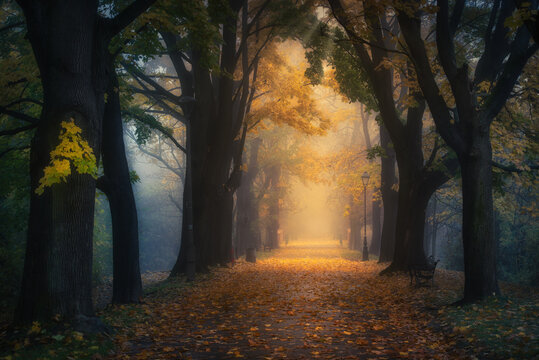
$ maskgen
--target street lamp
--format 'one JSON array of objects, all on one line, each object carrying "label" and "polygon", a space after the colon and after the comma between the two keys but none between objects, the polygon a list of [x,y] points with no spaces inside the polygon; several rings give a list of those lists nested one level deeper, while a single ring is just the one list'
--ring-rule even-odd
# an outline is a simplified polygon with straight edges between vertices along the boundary
[{"label": "street lamp", "polygon": [[362,260],[364,261],[368,261],[369,259],[366,230],[367,225],[366,214],[366,195],[367,187],[370,177],[369,173],[368,172],[364,172],[361,178],[364,186],[364,240],[363,249]]}]

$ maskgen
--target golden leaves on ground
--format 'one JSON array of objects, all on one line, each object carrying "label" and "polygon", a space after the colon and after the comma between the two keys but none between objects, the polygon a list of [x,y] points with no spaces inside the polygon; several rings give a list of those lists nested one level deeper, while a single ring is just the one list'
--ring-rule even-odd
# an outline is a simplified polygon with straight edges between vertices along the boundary
[{"label": "golden leaves on ground", "polygon": [[421,358],[436,359],[463,357],[453,342],[429,325],[434,317],[422,308],[425,294],[409,287],[407,278],[402,276],[384,277],[375,276],[383,267],[372,261],[365,263],[347,260],[341,257],[344,251],[336,242],[327,240],[294,241],[289,247],[275,251],[274,257],[251,264],[240,262],[233,268],[218,268],[206,279],[167,297],[157,296],[147,299],[141,311],[144,315],[129,329],[122,329],[116,337],[118,350],[115,359],[204,359],[215,358],[276,359],[357,359]]}]

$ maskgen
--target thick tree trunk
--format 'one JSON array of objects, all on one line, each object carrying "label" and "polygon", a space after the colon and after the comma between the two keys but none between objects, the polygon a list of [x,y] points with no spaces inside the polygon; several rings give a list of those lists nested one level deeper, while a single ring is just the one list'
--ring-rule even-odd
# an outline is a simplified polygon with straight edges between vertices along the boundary
[{"label": "thick tree trunk", "polygon": [[31,190],[31,199],[27,246],[21,293],[16,318],[23,322],[58,314],[71,319],[75,329],[86,332],[106,330],[93,315],[91,292],[93,227],[96,182],[91,176],[77,174],[74,169],[64,182],[53,185],[38,196],[35,192],[44,169],[49,164],[51,151],[57,145],[61,121],[73,121],[82,131],[82,137],[86,140],[96,156],[100,155],[102,117],[104,109],[104,96],[108,83],[106,59],[111,38],[151,5],[152,0],[139,0],[112,21],[102,21],[98,14],[98,2],[94,0],[57,2],[19,1],[27,21],[28,35],[40,72],[43,88],[43,109],[39,125],[32,143],[30,166]]},{"label": "thick tree trunk", "polygon": [[[427,188],[423,188],[423,183],[419,180],[412,180],[403,174],[407,171],[400,171],[399,191],[395,249],[391,265],[382,272],[382,274],[388,273],[394,271],[406,271],[411,264],[422,265],[426,264],[426,258],[424,250],[424,231],[427,205],[430,197],[434,191]],[[403,169],[404,164],[400,163],[399,170]]]},{"label": "thick tree trunk", "polygon": [[97,2],[66,2],[61,5],[49,5],[43,10],[40,5],[24,9],[28,27],[28,33],[40,71],[43,86],[44,104],[39,125],[32,141],[30,163],[31,194],[27,244],[21,291],[15,321],[28,322],[38,319],[50,319],[54,314],[81,321],[81,317],[94,316],[91,291],[94,206],[95,198],[95,181],[91,176],[78,174],[74,171],[62,182],[47,188],[41,196],[35,193],[44,169],[50,163],[50,153],[58,143],[61,121],[73,121],[82,129],[82,135],[96,154],[100,151],[100,124],[103,108],[103,91],[95,72],[93,51],[96,39],[96,22]]},{"label": "thick tree trunk", "polygon": [[98,186],[107,196],[110,206],[113,234],[113,303],[138,303],[142,295],[142,287],[139,262],[139,247],[137,211],[131,183],[129,169],[125,151],[119,94],[117,90],[119,86],[112,61],[110,61],[109,66],[110,83],[107,92],[107,101],[105,106],[103,122],[103,137],[102,152],[104,175],[98,182]]},{"label": "thick tree trunk", "polygon": [[437,153],[435,147],[428,163],[424,164],[422,144],[422,119],[425,107],[425,103],[423,99],[416,95],[418,106],[407,109],[407,122],[404,130],[408,140],[406,143],[400,142],[396,150],[399,172],[398,211],[397,218],[395,250],[391,265],[382,272],[382,274],[394,271],[407,271],[411,265],[422,266],[427,264],[424,246],[424,238],[426,211],[430,198],[437,188],[451,178],[441,170],[430,170],[430,162]]},{"label": "thick tree trunk", "polygon": [[385,153],[381,160],[382,165],[381,176],[381,190],[383,202],[383,220],[381,240],[379,262],[387,262],[393,259],[395,243],[395,237],[398,201],[398,193],[392,188],[396,182],[395,169],[396,160],[394,151],[390,143],[389,135],[384,125],[380,125],[380,135],[381,147],[384,149]]},{"label": "thick tree trunk", "polygon": [[169,277],[175,277],[185,273],[189,282],[195,280],[196,264],[196,250],[194,232],[193,188],[193,184],[192,173],[193,173],[192,160],[191,130],[192,124],[187,124],[186,135],[186,167],[183,196],[182,213],[182,225],[180,250],[175,264],[170,273]]},{"label": "thick tree trunk", "polygon": [[[234,80],[228,75],[234,73],[235,67],[237,28],[237,14],[227,19],[223,27],[223,42],[220,67],[223,72],[218,81],[218,96],[217,111],[211,119],[208,136],[209,140],[209,146],[206,150],[207,156],[204,166],[205,210],[206,217],[202,226],[208,227],[208,247],[205,252],[199,252],[200,256],[208,255],[207,265],[213,265],[222,264],[231,260],[232,220],[233,189],[227,187],[231,166],[234,148],[234,103],[233,99],[234,91]],[[238,11],[241,6],[241,1],[231,1],[231,10]]]},{"label": "thick tree trunk", "polygon": [[204,176],[204,165],[206,160],[208,144],[207,132],[210,120],[214,115],[214,100],[212,84],[208,69],[201,62],[201,56],[197,49],[193,50],[191,58],[192,68],[190,72],[186,69],[182,59],[176,48],[176,40],[173,34],[164,33],[163,38],[170,52],[170,56],[178,75],[181,79],[182,94],[192,97],[196,97],[196,103],[182,105],[182,109],[188,120],[186,135],[186,168],[183,195],[183,204],[181,242],[179,254],[169,276],[173,277],[186,274],[188,280],[194,280],[194,270],[201,272],[207,272],[207,266],[204,255],[207,248],[208,236],[205,209],[205,193],[203,184]]},{"label": "thick tree trunk", "polygon": [[496,244],[494,234],[494,223],[492,193],[492,168],[491,163],[492,153],[488,129],[474,136],[475,141],[468,153],[460,156],[459,159],[462,175],[463,215],[462,233],[463,237],[465,278],[464,297],[461,302],[470,302],[500,293],[496,273]]},{"label": "thick tree trunk", "polygon": [[[189,152],[191,164],[191,190],[187,186],[187,181],[184,188],[184,202],[191,195],[194,248],[197,272],[208,272],[208,263],[206,257],[209,247],[209,216],[206,201],[204,166],[206,162],[208,151],[208,131],[210,124],[210,119],[215,116],[215,102],[211,78],[207,68],[202,64],[199,52],[195,50],[192,56],[192,60],[194,84],[194,94],[196,94],[196,103],[189,119],[190,127],[189,134],[190,147]],[[187,270],[187,242],[183,241],[186,233],[182,227],[182,242],[178,258],[171,276]],[[182,224],[187,224],[187,214],[184,210]]]}]

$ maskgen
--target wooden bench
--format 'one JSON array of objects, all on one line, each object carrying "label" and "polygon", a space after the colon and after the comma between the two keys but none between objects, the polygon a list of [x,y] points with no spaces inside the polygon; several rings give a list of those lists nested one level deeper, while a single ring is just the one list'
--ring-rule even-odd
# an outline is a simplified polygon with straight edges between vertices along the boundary
[{"label": "wooden bench", "polygon": [[427,259],[427,263],[422,265],[409,265],[410,282],[411,286],[415,281],[415,286],[423,286],[427,285],[430,280],[431,282],[431,286],[434,285],[434,276],[435,270],[439,260],[435,261],[433,257],[431,256]]}]

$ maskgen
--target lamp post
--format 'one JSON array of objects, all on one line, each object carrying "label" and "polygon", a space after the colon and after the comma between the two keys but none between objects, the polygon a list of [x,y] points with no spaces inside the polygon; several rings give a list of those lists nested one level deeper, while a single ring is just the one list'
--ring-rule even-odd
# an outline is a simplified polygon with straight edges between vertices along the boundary
[{"label": "lamp post", "polygon": [[369,259],[366,230],[367,225],[366,214],[366,193],[367,189],[366,188],[368,184],[370,176],[368,172],[364,172],[361,178],[364,186],[364,240],[363,249],[362,260],[364,261],[368,261]]}]

